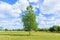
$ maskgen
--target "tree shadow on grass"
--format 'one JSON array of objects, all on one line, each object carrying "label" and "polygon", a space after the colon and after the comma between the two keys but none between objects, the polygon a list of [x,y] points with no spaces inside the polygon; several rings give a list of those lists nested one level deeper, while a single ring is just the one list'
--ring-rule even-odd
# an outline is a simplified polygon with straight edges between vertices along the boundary
[{"label": "tree shadow on grass", "polygon": [[0,35],[4,35],[15,36],[30,36],[27,34],[23,35],[25,34],[0,34]]}]

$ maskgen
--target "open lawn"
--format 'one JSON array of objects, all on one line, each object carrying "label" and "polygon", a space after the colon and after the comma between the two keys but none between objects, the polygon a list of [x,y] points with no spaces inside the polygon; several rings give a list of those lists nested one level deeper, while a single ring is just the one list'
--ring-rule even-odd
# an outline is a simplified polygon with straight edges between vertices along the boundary
[{"label": "open lawn", "polygon": [[0,40],[60,40],[60,33],[56,33],[44,32],[32,32],[32,35],[30,36],[28,36],[28,32],[20,31],[0,31]]}]

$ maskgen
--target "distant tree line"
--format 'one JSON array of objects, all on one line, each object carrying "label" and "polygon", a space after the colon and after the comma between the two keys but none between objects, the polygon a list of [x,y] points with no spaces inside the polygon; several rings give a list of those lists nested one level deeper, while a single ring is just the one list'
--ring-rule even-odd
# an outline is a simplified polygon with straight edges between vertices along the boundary
[{"label": "distant tree line", "polygon": [[[60,32],[60,26],[56,25],[51,26],[53,27],[47,28],[38,28],[37,31],[48,32],[48,31],[51,32]],[[0,28],[0,32],[1,30],[6,31],[28,31],[30,30],[20,29],[12,29],[12,30]]]},{"label": "distant tree line", "polygon": [[[51,26],[53,27],[47,28],[38,28],[37,31],[44,32],[60,32],[60,26],[56,25]],[[30,30],[20,29],[10,29],[12,30],[6,29],[1,29],[0,27],[0,31],[28,31]]]},{"label": "distant tree line", "polygon": [[38,29],[38,31],[45,31],[48,32],[46,31],[55,32],[60,32],[60,26],[56,25],[51,26],[53,27],[48,28]]}]

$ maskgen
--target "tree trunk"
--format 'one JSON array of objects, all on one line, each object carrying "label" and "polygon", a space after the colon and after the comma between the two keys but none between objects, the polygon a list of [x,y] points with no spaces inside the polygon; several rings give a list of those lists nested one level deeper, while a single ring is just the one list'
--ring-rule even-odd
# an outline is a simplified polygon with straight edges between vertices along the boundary
[{"label": "tree trunk", "polygon": [[31,31],[29,31],[29,37],[31,35]]}]

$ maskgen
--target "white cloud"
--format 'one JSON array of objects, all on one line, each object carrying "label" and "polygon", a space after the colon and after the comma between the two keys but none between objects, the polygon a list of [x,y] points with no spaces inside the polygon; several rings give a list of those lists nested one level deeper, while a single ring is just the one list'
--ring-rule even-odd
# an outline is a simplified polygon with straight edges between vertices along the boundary
[{"label": "white cloud", "polygon": [[17,8],[23,10],[27,9],[26,8],[29,4],[30,3],[26,0],[19,0],[12,6],[16,9]]},{"label": "white cloud", "polygon": [[27,0],[17,0],[17,2],[15,4],[11,5],[5,2],[0,1],[0,26],[6,28],[12,29],[17,28],[23,28],[22,24],[23,26],[23,24],[21,20],[21,18],[17,18],[21,16],[22,11],[20,10],[25,10],[26,8],[29,4]]},{"label": "white cloud", "polygon": [[43,6],[40,8],[42,8],[42,12],[46,13],[45,14],[49,13],[48,14],[54,13],[60,10],[60,0],[46,0],[43,2]]},{"label": "white cloud", "polygon": [[[21,10],[19,9],[15,9],[14,10],[13,5],[7,4],[9,3],[1,2],[0,5],[0,15],[1,13],[4,14],[8,14],[13,17],[18,17],[21,12]],[[6,17],[6,16],[5,15],[5,17]]]},{"label": "white cloud", "polygon": [[5,30],[5,28],[12,29],[22,29],[23,28],[23,24],[21,20],[21,18],[17,18],[9,20],[4,20],[0,21],[0,27],[3,27]]},{"label": "white cloud", "polygon": [[[38,17],[39,18],[38,21],[40,27],[41,26],[43,28],[43,26],[45,26],[46,28],[53,25],[60,25],[60,0],[44,0],[43,4],[41,5],[40,9],[41,9],[41,12]],[[52,16],[45,17],[47,16],[47,13],[49,15],[52,14]],[[46,15],[42,15],[42,14],[46,14]],[[41,20],[43,20],[41,21]],[[44,21],[42,22],[42,21]],[[42,25],[44,25],[42,26]],[[44,22],[44,23],[43,22]],[[42,24],[41,24],[42,23]]]},{"label": "white cloud", "polygon": [[29,0],[29,2],[34,2],[35,3],[39,1],[40,0]]}]

